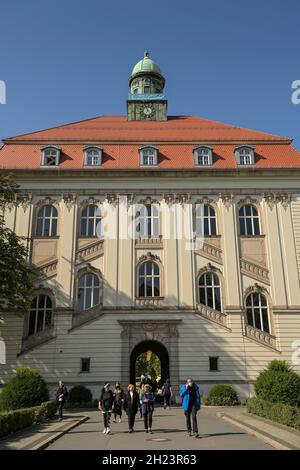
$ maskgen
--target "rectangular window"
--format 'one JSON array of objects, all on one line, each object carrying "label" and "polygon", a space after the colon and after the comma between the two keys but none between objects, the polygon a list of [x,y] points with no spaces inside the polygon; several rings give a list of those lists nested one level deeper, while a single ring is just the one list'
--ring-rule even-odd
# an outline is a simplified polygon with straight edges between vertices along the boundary
[{"label": "rectangular window", "polygon": [[218,365],[218,363],[219,357],[209,357],[209,370],[212,371],[217,371],[219,370]]},{"label": "rectangular window", "polygon": [[89,373],[90,371],[90,358],[81,358],[81,370],[79,370],[83,373]]}]

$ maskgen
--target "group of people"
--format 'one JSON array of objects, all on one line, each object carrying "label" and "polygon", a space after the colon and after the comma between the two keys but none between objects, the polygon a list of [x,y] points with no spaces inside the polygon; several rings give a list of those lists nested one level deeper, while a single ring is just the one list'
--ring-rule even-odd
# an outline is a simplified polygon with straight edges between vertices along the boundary
[{"label": "group of people", "polygon": [[[123,410],[127,413],[129,433],[133,433],[136,416],[139,410],[141,416],[144,420],[144,428],[147,433],[152,433],[152,419],[154,410],[156,385],[151,382],[151,378],[147,376],[141,376],[140,393],[137,392],[134,384],[129,384],[125,393],[120,383],[116,383],[114,390],[111,389],[110,383],[105,383],[101,391],[98,407],[103,416],[104,426],[103,433],[108,435],[111,431],[110,424],[111,417],[113,414],[113,422],[121,422]],[[197,419],[197,413],[201,406],[201,400],[199,388],[194,382],[192,378],[188,378],[185,385],[180,388],[180,397],[186,420],[187,431],[189,436],[199,437]],[[63,381],[60,381],[56,394],[57,403],[58,407],[59,419],[62,420],[63,414],[63,408],[68,395],[67,389]],[[168,378],[163,386],[161,391],[164,401],[164,409],[170,407],[171,399],[173,395],[171,384]]]}]

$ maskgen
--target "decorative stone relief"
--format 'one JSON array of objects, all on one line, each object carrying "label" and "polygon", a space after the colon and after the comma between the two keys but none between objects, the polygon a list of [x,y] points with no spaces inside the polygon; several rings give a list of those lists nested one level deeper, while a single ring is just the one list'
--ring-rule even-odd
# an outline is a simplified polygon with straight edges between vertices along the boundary
[{"label": "decorative stone relief", "polygon": [[46,205],[52,205],[56,203],[57,201],[53,199],[49,196],[45,196],[44,198],[39,200],[38,202],[37,200],[36,207],[40,207]]},{"label": "decorative stone relief", "polygon": [[235,197],[234,193],[219,193],[219,197],[226,208],[228,211],[234,201],[234,197]]},{"label": "decorative stone relief", "polygon": [[74,193],[72,194],[66,194],[62,196],[62,198],[69,212],[75,204],[76,200],[76,194]]},{"label": "decorative stone relief", "polygon": [[16,203],[22,207],[24,212],[26,212],[32,202],[32,194],[30,193],[31,194],[26,194],[18,196],[17,195]]},{"label": "decorative stone relief", "polygon": [[101,201],[93,196],[89,196],[88,198],[80,202],[80,206],[83,207],[89,205],[94,205],[98,206],[101,205]]}]

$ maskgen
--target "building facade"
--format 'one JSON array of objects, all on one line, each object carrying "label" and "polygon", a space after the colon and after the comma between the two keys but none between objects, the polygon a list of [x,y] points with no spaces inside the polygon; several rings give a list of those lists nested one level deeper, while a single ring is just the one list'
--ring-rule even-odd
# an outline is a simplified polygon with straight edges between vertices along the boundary
[{"label": "building facade", "polygon": [[24,317],[7,311],[0,326],[0,337],[6,349],[6,364],[0,365],[0,381],[3,386],[19,365],[38,367],[51,387],[62,377],[69,385],[82,384],[88,386],[97,398],[102,382],[119,380],[124,384],[135,380],[135,361],[142,352],[152,350],[160,357],[162,368],[162,379],[170,377],[174,390],[191,375],[205,393],[215,383],[231,383],[243,397],[251,394],[253,379],[273,358],[288,360],[296,371],[300,370],[297,352],[300,346],[300,154],[293,148],[291,139],[189,116],[167,116],[167,101],[164,91],[165,80],[157,64],[146,54],[134,68],[129,80],[130,92],[127,102],[127,116],[105,116],[6,139],[0,151],[0,167],[3,172],[13,171],[21,189],[15,203],[6,208],[5,217],[7,226],[29,240],[30,260],[39,274],[30,310]]}]

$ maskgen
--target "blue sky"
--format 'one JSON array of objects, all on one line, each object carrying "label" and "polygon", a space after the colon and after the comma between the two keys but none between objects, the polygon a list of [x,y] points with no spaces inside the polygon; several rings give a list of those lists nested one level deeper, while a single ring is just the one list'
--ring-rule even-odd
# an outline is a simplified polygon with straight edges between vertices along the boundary
[{"label": "blue sky", "polygon": [[133,66],[143,55],[144,50],[149,50],[153,59],[159,64],[166,78],[166,93],[169,100],[169,114],[190,114],[295,138],[295,146],[300,150],[300,106],[291,103],[291,82],[300,79],[300,26],[300,0],[205,0],[129,0],[0,0],[0,79],[5,81],[7,89],[6,105],[0,105],[0,138],[101,115],[125,114],[129,75]]}]

